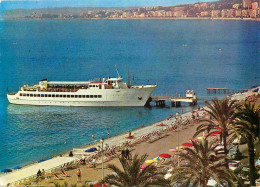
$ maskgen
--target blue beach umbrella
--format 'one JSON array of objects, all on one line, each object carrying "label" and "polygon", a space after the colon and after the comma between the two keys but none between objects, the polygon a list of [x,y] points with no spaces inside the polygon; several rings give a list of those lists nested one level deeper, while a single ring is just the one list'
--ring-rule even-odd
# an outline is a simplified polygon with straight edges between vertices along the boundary
[{"label": "blue beach umbrella", "polygon": [[10,169],[5,169],[1,170],[1,172],[12,172],[12,170]]},{"label": "blue beach umbrella", "polygon": [[17,166],[15,166],[11,169],[21,169],[23,167]]},{"label": "blue beach umbrella", "polygon": [[154,157],[153,160],[155,160],[160,161],[165,159],[163,158],[162,158],[158,156],[159,157]]}]

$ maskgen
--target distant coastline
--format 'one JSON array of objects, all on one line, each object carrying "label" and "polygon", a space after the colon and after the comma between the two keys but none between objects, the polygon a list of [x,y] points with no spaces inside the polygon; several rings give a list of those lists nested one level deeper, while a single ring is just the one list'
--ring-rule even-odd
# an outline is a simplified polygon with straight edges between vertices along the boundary
[{"label": "distant coastline", "polygon": [[38,20],[36,21],[45,20],[232,20],[236,21],[240,20],[247,21],[260,21],[260,18],[219,18],[201,17],[163,17],[148,17],[144,18],[12,18],[0,19],[0,21],[6,21],[25,20]]}]

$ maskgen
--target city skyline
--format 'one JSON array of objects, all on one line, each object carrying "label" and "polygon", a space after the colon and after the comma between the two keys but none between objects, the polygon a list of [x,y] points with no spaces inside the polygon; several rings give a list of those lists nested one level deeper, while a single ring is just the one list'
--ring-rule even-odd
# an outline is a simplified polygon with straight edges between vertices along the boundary
[{"label": "city skyline", "polygon": [[130,0],[126,1],[116,0],[78,0],[74,1],[66,0],[2,0],[2,7],[0,7],[4,10],[13,9],[18,9],[45,8],[66,7],[123,7],[154,6],[169,6],[185,4],[189,4],[199,2],[205,2],[214,1],[212,0],[199,0],[201,1],[195,0],[138,0]]}]

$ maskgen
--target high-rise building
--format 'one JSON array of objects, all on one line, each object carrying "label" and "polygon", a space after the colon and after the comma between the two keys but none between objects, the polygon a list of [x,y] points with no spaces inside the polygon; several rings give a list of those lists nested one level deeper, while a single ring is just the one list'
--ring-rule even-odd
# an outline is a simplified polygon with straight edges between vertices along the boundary
[{"label": "high-rise building", "polygon": [[243,0],[243,8],[251,8],[251,0]]}]

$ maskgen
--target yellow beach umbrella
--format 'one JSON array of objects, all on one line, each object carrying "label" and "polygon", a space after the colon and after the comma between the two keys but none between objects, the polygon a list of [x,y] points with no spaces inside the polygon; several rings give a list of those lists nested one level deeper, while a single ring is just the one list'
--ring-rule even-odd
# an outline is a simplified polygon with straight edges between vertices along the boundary
[{"label": "yellow beach umbrella", "polygon": [[150,163],[159,162],[157,160],[146,160],[145,163]]},{"label": "yellow beach umbrella", "polygon": [[[183,146],[179,146],[179,150],[182,150],[184,147]],[[178,149],[178,147],[175,148]]]},{"label": "yellow beach umbrella", "polygon": [[203,136],[201,136],[196,138],[199,140],[202,140],[206,138]]}]

